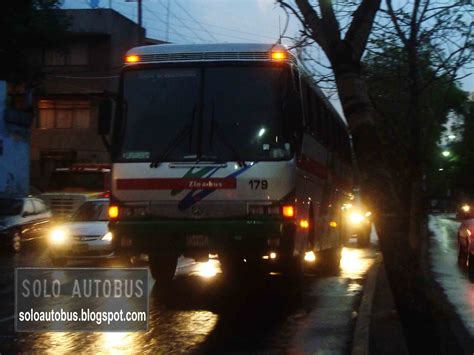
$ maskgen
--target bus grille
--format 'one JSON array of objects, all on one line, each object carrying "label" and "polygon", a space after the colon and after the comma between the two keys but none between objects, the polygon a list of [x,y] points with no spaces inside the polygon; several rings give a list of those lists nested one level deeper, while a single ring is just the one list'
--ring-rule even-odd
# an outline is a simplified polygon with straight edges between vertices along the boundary
[{"label": "bus grille", "polygon": [[42,197],[49,206],[55,218],[56,217],[67,217],[73,214],[76,210],[82,203],[86,201],[86,197],[78,195],[76,196],[69,196],[51,196],[48,198]]}]

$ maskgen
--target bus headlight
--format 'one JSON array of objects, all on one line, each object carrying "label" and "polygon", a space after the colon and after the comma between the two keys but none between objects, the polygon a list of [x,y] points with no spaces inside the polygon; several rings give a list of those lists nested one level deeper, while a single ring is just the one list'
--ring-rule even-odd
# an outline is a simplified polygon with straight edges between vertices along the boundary
[{"label": "bus headlight", "polygon": [[470,206],[467,204],[465,204],[460,208],[464,211],[462,212],[466,212],[466,213],[470,211]]},{"label": "bus headlight", "polygon": [[60,245],[65,243],[67,239],[67,234],[65,230],[61,229],[56,229],[52,230],[49,236],[49,242],[52,244],[56,245]]}]

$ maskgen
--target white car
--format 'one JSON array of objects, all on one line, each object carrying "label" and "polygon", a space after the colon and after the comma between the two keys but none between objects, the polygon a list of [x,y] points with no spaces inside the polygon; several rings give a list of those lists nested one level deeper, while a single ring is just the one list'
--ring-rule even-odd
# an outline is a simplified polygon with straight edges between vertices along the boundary
[{"label": "white car", "polygon": [[113,236],[108,229],[108,215],[109,199],[96,199],[88,201],[81,205],[68,222],[62,223],[51,230],[48,239],[51,260],[54,266],[62,266],[66,265],[68,261],[79,260],[110,259],[114,258],[112,243]]}]

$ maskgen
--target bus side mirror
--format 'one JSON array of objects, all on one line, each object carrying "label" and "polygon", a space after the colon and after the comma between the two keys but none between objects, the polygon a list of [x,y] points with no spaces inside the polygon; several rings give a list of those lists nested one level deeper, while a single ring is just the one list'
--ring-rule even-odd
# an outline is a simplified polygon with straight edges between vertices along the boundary
[{"label": "bus side mirror", "polygon": [[113,103],[112,99],[106,98],[101,100],[99,104],[98,117],[98,135],[107,135],[110,133],[112,118],[113,107]]}]

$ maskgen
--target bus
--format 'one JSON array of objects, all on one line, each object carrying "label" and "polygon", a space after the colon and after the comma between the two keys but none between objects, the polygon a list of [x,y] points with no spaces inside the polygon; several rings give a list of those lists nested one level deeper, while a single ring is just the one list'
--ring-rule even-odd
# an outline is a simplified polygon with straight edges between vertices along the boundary
[{"label": "bus", "polygon": [[339,266],[343,241],[341,230],[341,206],[350,198],[352,181],[352,161],[350,137],[346,125],[292,51],[279,44],[213,44],[177,45],[167,44],[136,47],[127,52],[121,77],[119,94],[113,106],[110,99],[101,103],[99,133],[111,135],[112,178],[109,217],[117,254],[148,254],[150,271],[155,279],[168,283],[174,276],[178,257],[182,255],[202,262],[211,254],[217,254],[224,275],[242,274],[246,270],[269,270],[290,275],[301,275],[305,260]]},{"label": "bus", "polygon": [[59,220],[69,218],[85,201],[97,198],[105,198],[109,196],[110,171],[110,164],[90,163],[77,163],[65,168],[55,168],[50,176],[47,188],[39,197],[44,200],[51,210],[54,218]]}]

